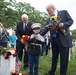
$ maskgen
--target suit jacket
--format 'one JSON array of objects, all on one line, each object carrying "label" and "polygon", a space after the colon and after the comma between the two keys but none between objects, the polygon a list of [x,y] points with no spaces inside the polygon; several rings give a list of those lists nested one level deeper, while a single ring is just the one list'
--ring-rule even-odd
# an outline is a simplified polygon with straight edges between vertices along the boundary
[{"label": "suit jacket", "polygon": [[17,24],[16,35],[19,41],[21,39],[23,35],[31,35],[33,33],[31,27],[32,23],[30,22],[29,21],[26,27],[24,32],[23,27],[23,22],[22,21],[18,23]]},{"label": "suit jacket", "polygon": [[[66,10],[61,10],[63,11],[58,11],[58,16],[60,16],[62,24],[63,22],[64,24],[64,29],[65,29],[67,33],[66,37],[60,29],[58,31],[58,35],[61,42],[64,47],[68,47],[70,44],[69,40],[70,42],[70,36],[69,27],[73,24],[73,20],[69,14]],[[51,22],[49,17],[46,22],[46,25],[50,23]],[[53,37],[51,35],[51,43],[53,43]]]}]

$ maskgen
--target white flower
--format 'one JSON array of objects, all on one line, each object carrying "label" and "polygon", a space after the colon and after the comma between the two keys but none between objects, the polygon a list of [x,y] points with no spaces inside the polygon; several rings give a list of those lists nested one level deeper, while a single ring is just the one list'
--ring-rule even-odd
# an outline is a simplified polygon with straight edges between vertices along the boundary
[{"label": "white flower", "polygon": [[15,52],[15,50],[9,50],[11,54],[14,54]]},{"label": "white flower", "polygon": [[19,75],[22,75],[22,73],[19,73]]}]

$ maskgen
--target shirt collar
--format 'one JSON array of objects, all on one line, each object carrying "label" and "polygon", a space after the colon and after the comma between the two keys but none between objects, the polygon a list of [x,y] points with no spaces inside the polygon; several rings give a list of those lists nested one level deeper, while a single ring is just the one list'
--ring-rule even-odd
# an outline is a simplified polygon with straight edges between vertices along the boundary
[{"label": "shirt collar", "polygon": [[59,15],[58,14],[57,9],[55,12],[55,16]]},{"label": "shirt collar", "polygon": [[22,24],[27,26],[27,23],[22,22],[24,23]]}]

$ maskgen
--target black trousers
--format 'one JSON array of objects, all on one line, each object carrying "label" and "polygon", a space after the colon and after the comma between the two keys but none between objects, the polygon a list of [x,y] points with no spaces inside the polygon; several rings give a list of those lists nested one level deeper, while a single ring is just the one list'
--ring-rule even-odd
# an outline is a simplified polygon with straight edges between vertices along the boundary
[{"label": "black trousers", "polygon": [[60,55],[60,75],[66,75],[68,65],[68,61],[69,51],[69,47],[64,47],[61,42],[58,36],[58,34],[56,38],[54,38],[52,46],[52,56],[53,54],[52,59],[52,66],[49,71],[49,75],[54,75],[57,67],[58,57],[59,53]]},{"label": "black trousers", "polygon": [[[22,61],[22,57],[25,58],[23,60],[24,61],[24,67],[28,66],[28,52],[25,49],[24,47],[26,46],[23,44],[21,42],[17,40],[17,42],[16,42],[16,49],[18,54],[18,57],[20,59],[20,61]],[[23,57],[24,54],[24,57]],[[23,50],[24,50],[24,51]],[[24,53],[23,53],[24,52]]]}]

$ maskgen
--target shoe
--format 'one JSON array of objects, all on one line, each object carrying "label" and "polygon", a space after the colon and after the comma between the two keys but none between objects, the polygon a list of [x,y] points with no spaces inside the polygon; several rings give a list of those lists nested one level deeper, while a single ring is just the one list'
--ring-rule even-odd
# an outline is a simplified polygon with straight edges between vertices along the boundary
[{"label": "shoe", "polygon": [[49,70],[48,75],[51,75]]},{"label": "shoe", "polygon": [[52,73],[51,74],[49,70],[48,75],[56,75]]}]

